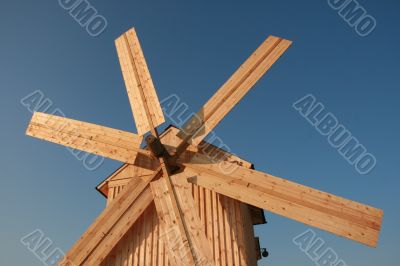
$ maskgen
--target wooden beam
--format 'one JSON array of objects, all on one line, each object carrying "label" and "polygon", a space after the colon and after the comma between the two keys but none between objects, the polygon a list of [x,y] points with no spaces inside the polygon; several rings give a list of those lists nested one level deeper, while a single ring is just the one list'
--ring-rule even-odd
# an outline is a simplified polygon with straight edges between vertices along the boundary
[{"label": "wooden beam", "polygon": [[186,166],[187,175],[191,176],[188,181],[227,196],[303,223],[370,246],[375,247],[377,243],[382,221],[383,211],[378,209],[295,183],[290,181],[257,171],[240,167],[228,176],[222,172],[217,164],[193,164],[187,163]]},{"label": "wooden beam", "polygon": [[99,265],[112,249],[131,227],[153,200],[149,184],[151,181],[159,177],[161,169],[157,169],[153,176],[148,176],[141,178],[134,178],[127,184],[122,192],[107,207],[69,251],[66,256],[65,263],[61,263],[62,266]]},{"label": "wooden beam", "polygon": [[117,39],[115,42],[120,63],[130,103],[139,135],[143,135],[154,127],[156,127],[165,122],[165,120],[148,67],[146,62],[135,30],[132,28]]},{"label": "wooden beam", "polygon": [[[170,176],[176,193],[178,203],[181,207],[182,217],[187,228],[183,229],[178,226],[181,214],[173,207],[174,196],[165,178],[160,179],[151,183],[151,189],[153,193],[158,216],[162,227],[163,240],[174,259],[180,265],[214,265],[211,248],[206,237],[204,229],[196,210],[195,205],[191,193],[191,185],[187,182],[185,177],[180,174]],[[186,229],[188,230],[188,235],[183,231]]]},{"label": "wooden beam", "polygon": [[270,68],[292,43],[291,41],[276,37],[270,35],[262,44],[243,64],[212,97],[197,114],[186,123],[179,134],[180,138],[187,142],[197,145],[204,139],[257,82]]},{"label": "wooden beam", "polygon": [[139,153],[149,157],[152,155],[148,150],[139,149],[143,138],[135,134],[115,129],[75,120],[43,113],[35,112],[26,132],[27,135],[52,142],[72,148],[99,155],[112,159],[128,163],[134,163],[138,154]]}]

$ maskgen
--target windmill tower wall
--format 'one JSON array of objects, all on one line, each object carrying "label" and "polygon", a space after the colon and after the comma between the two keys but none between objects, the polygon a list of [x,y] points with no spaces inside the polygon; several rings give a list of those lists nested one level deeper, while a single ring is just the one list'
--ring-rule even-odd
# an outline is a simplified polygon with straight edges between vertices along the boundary
[{"label": "windmill tower wall", "polygon": [[[201,187],[192,184],[192,193],[197,211],[203,225],[206,236],[212,248],[216,265],[257,265],[257,261],[260,257],[258,240],[254,235],[253,225],[265,223],[265,219],[262,210]],[[162,234],[154,203],[151,203],[144,211],[138,219],[103,261],[102,266],[160,265],[170,265],[168,261],[168,251],[162,240]],[[118,194],[122,192],[126,184],[133,178],[140,178],[146,175],[150,175],[153,171],[143,168],[139,168],[132,165],[125,164],[104,181],[97,188],[107,199],[107,205],[118,197]],[[162,138],[169,143],[173,142],[173,138],[166,139],[176,134],[167,134],[176,132],[176,128],[168,128]],[[243,161],[245,166],[251,167],[250,163]],[[234,160],[242,160],[235,156]]]},{"label": "windmill tower wall", "polygon": [[[195,200],[197,210],[207,236],[213,250],[213,256],[218,265],[255,265],[258,258],[257,250],[253,228],[254,219],[249,206],[240,202],[192,184],[192,193]],[[162,241],[159,241],[162,237],[158,220],[154,204],[151,204],[107,257],[102,264],[103,266],[158,265],[169,265],[167,250]],[[129,179],[118,180],[118,176],[116,176],[116,181],[110,181],[108,203],[114,200],[123,189],[125,184]]]}]

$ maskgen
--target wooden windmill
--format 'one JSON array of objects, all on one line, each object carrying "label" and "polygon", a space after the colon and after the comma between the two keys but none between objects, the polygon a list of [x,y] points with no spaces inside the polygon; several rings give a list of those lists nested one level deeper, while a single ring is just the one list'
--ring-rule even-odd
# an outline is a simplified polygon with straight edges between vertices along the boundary
[{"label": "wooden windmill", "polygon": [[[263,209],[358,242],[373,247],[377,245],[383,212],[381,210],[254,170],[251,164],[204,141],[204,139],[278,59],[292,43],[288,40],[270,36],[261,45],[203,107],[180,129],[170,127],[161,135],[156,128],[165,121],[159,101],[135,31],[131,29],[116,40],[117,51],[138,134],[128,132],[42,113],[34,114],[27,131],[28,135],[126,163],[120,169],[97,188],[108,197],[107,207],[70,250],[60,265],[253,265],[257,262],[252,227],[254,221],[250,221],[251,213]],[[146,142],[145,148],[140,148],[144,137]]]}]

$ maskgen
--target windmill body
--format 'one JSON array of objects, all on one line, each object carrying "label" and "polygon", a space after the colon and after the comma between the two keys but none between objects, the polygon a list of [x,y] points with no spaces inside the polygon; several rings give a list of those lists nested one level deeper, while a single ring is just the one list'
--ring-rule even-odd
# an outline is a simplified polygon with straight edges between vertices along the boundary
[{"label": "windmill body", "polygon": [[[377,245],[383,214],[381,210],[254,170],[251,163],[205,142],[206,137],[291,45],[290,41],[272,36],[268,37],[196,114],[180,129],[169,127],[162,135],[156,130],[165,120],[135,29],[131,29],[116,40],[117,51],[138,134],[132,133],[79,121],[42,113],[34,113],[27,131],[28,135],[123,162],[123,166],[97,187],[107,198],[107,207],[68,252],[61,265],[255,265],[260,252],[254,237],[253,224],[264,222],[263,209],[372,247]],[[147,144],[142,148],[144,140]]]},{"label": "windmill body", "polygon": [[[257,239],[254,235],[253,226],[257,224],[262,224],[266,222],[264,216],[263,210],[230,198],[199,186],[191,184],[191,192],[195,203],[195,207],[201,221],[202,226],[211,247],[217,265],[256,265],[256,261],[261,258],[259,252],[260,248]],[[163,241],[165,234],[162,233],[154,204],[152,202],[125,235],[103,261],[102,265],[168,265],[168,252]],[[151,174],[151,169],[139,168],[129,164],[125,164],[97,186],[97,190],[107,197],[107,206],[114,200],[130,180]],[[232,156],[230,160],[248,168],[252,168],[252,164],[218,149],[210,145],[211,152],[207,150],[208,155],[220,157],[222,154]],[[178,140],[176,134],[180,131],[174,127],[170,127],[161,135],[161,139],[164,143],[175,144]],[[140,257],[141,253],[146,255]]]}]

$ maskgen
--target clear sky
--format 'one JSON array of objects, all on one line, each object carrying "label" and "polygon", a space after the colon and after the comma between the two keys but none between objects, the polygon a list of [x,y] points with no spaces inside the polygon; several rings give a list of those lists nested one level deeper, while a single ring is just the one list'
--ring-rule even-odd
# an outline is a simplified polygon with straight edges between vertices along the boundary
[{"label": "clear sky", "polygon": [[[55,1],[24,1],[2,0],[0,6],[0,120],[1,124],[0,153],[1,180],[0,207],[0,266],[44,265],[19,242],[20,238],[38,228],[61,249],[67,251],[104,208],[105,199],[93,188],[122,164],[108,159],[95,171],[87,171],[82,163],[60,146],[31,138],[24,135],[31,114],[19,101],[30,93],[38,89],[69,117],[134,132],[134,125],[113,41],[130,27],[136,27],[160,100],[174,93],[194,111],[198,110],[217,89],[269,34],[293,40],[293,45],[237,107],[225,118],[215,131],[236,154],[254,163],[257,169],[354,200],[384,209],[385,213],[379,247],[372,249],[318,230],[314,230],[348,265],[393,266],[398,265],[400,229],[399,194],[399,100],[400,59],[399,2],[395,0],[376,1],[358,0],[367,12],[376,19],[376,28],[369,36],[361,37],[325,0],[299,1],[260,1],[135,1],[90,1],[99,13],[107,19],[108,26],[99,37],[92,37]],[[311,92],[378,160],[375,169],[367,175],[360,174],[292,107],[294,102]],[[269,224],[256,227],[256,233],[261,239],[261,245],[269,250],[271,256],[259,265],[285,266],[290,265],[315,265],[291,240],[306,230],[308,226],[265,212]]]}]

